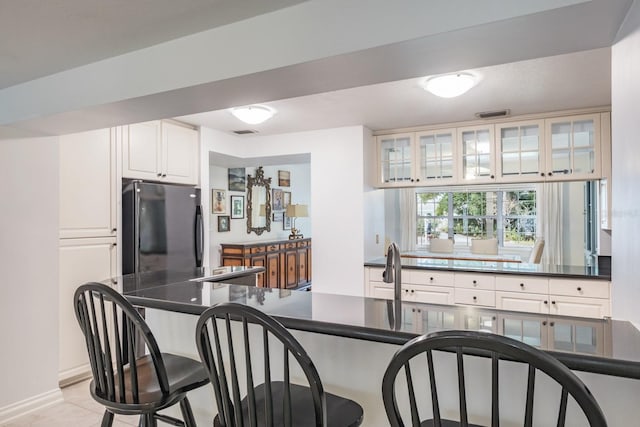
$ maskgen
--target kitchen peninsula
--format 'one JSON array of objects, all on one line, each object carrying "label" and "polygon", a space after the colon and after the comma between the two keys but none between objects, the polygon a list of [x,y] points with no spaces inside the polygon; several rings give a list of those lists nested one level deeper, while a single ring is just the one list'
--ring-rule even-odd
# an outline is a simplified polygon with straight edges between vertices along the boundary
[{"label": "kitchen peninsula", "polygon": [[[134,304],[145,308],[147,320],[164,351],[175,351],[197,357],[194,334],[197,316],[210,306],[220,302],[233,301],[254,306],[275,317],[291,330],[309,353],[316,364],[327,390],[337,391],[358,401],[365,409],[365,426],[386,426],[380,391],[381,380],[386,365],[398,347],[412,337],[437,330],[452,329],[484,330],[513,337],[538,346],[552,354],[572,369],[577,371],[599,401],[611,425],[625,425],[622,421],[640,417],[640,411],[634,399],[640,392],[640,333],[630,322],[608,319],[591,319],[561,316],[525,314],[482,307],[462,307],[404,302],[396,307],[390,300],[266,288],[189,280],[185,277],[174,282],[169,281],[127,292],[125,296]],[[216,412],[208,389],[190,399],[198,416],[207,424]],[[625,391],[613,400],[610,393],[612,389]]]}]

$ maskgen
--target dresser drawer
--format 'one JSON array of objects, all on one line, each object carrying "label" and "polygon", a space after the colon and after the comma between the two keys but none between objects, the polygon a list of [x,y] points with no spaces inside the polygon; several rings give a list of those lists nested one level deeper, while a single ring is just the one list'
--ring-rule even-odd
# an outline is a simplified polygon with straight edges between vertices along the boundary
[{"label": "dresser drawer", "polygon": [[253,254],[259,253],[263,253],[265,252],[265,248],[264,246],[261,246],[257,247],[251,247],[250,249],[250,253]]},{"label": "dresser drawer", "polygon": [[477,274],[455,273],[454,278],[454,283],[456,288],[482,289],[485,290],[495,290],[495,276],[488,274]]},{"label": "dresser drawer", "polygon": [[455,288],[455,303],[458,304],[482,306],[493,307],[495,306],[495,292],[490,290],[481,290],[462,288]]},{"label": "dresser drawer", "polygon": [[540,294],[549,294],[549,279],[545,278],[539,278],[527,276],[515,276],[500,275],[496,276],[495,287],[496,291],[517,292]]},{"label": "dresser drawer", "polygon": [[274,244],[272,245],[268,245],[266,249],[268,250],[266,251],[273,252],[278,251],[280,249],[280,245]]},{"label": "dresser drawer", "polygon": [[402,282],[410,284],[425,285],[445,286],[454,287],[454,273],[444,272],[403,269],[402,272]]},{"label": "dresser drawer", "polygon": [[295,242],[290,242],[283,244],[283,246],[286,249],[293,249],[297,247],[297,243]]},{"label": "dresser drawer", "polygon": [[549,293],[552,295],[559,295],[596,298],[610,298],[610,282],[604,281],[589,281],[579,280],[557,279],[549,279]]}]

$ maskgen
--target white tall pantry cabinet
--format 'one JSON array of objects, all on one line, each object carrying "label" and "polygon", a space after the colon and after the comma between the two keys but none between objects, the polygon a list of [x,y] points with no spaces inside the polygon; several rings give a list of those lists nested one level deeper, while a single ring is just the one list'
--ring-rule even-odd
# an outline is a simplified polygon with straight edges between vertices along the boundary
[{"label": "white tall pantry cabinet", "polygon": [[60,265],[59,288],[59,381],[62,386],[89,375],[90,371],[84,340],[74,314],[72,299],[75,289],[84,282],[110,280],[115,284],[117,273],[116,243],[117,229],[117,193],[115,129],[102,129],[93,131],[62,136],[59,143],[60,185],[59,261]]}]

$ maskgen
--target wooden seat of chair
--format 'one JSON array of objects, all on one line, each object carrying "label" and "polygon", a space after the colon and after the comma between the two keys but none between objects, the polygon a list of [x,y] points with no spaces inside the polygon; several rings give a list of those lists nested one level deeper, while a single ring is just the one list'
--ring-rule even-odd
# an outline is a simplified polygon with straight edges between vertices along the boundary
[{"label": "wooden seat of chair", "polygon": [[[326,400],[327,426],[338,427],[355,427],[361,424],[363,417],[363,410],[361,406],[349,399],[325,392]],[[291,425],[298,427],[316,426],[316,421],[312,397],[308,387],[291,384],[291,406],[296,409],[292,414]],[[272,388],[273,412],[274,427],[285,425],[283,406],[280,402],[284,401],[285,383],[281,381],[274,381],[270,384]],[[266,387],[264,383],[255,387],[256,401],[256,411],[257,419],[265,419]],[[249,426],[249,403],[246,397],[242,402],[243,418]],[[214,421],[214,427],[223,427],[217,415]]]}]

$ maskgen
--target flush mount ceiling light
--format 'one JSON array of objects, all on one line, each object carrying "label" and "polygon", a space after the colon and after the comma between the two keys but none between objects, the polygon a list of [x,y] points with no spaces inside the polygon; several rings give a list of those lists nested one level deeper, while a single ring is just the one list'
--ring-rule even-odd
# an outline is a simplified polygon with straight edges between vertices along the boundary
[{"label": "flush mount ceiling light", "polygon": [[251,106],[240,107],[236,107],[229,110],[235,117],[244,122],[250,124],[258,124],[263,122],[271,118],[277,111],[272,108],[260,105],[249,105]]},{"label": "flush mount ceiling light", "polygon": [[476,78],[472,74],[466,73],[456,73],[452,74],[444,75],[428,78],[424,84],[424,89],[439,97],[448,98],[459,96],[466,92],[474,86],[476,82]]}]

